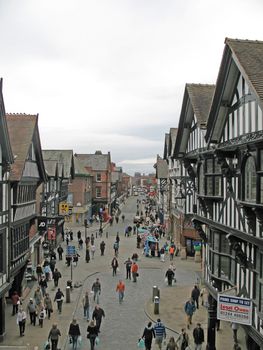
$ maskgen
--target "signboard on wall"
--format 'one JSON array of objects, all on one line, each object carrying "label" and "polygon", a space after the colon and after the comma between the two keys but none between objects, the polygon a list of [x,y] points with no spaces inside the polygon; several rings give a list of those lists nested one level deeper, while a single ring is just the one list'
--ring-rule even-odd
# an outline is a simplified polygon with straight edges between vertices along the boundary
[{"label": "signboard on wall", "polygon": [[59,215],[64,215],[62,216],[67,215],[68,215],[69,210],[69,206],[68,203],[64,202],[60,203],[59,204]]},{"label": "signboard on wall", "polygon": [[221,320],[247,325],[252,325],[252,303],[251,299],[227,295],[219,294],[218,295],[217,314],[217,318]]},{"label": "signboard on wall", "polygon": [[56,228],[54,227],[49,227],[47,232],[48,236],[48,240],[56,240]]}]

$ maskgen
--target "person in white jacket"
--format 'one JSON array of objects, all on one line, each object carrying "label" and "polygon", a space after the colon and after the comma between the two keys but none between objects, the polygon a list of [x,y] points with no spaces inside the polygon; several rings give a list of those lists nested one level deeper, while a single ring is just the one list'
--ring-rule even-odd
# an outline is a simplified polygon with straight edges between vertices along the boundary
[{"label": "person in white jacket", "polygon": [[27,316],[26,312],[24,311],[22,307],[20,307],[18,312],[17,315],[17,323],[19,327],[20,333],[21,338],[23,336],[24,336],[26,320]]}]

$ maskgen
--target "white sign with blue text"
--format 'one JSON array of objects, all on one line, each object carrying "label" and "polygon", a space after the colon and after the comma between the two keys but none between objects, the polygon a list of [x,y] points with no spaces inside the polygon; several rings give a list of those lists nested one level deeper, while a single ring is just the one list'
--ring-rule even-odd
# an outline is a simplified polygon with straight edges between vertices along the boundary
[{"label": "white sign with blue text", "polygon": [[217,318],[221,320],[238,323],[240,324],[251,325],[252,323],[252,303],[251,299],[233,296],[228,295],[218,294],[217,314]]}]

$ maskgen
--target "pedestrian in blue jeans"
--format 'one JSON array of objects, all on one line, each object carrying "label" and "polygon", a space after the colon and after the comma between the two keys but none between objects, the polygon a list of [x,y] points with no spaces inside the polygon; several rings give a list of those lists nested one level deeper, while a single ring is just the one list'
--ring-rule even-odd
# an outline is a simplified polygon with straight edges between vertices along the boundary
[{"label": "pedestrian in blue jeans", "polygon": [[77,349],[78,339],[80,335],[81,335],[79,326],[76,320],[77,319],[73,319],[71,325],[70,323],[69,333],[68,333],[72,340],[72,349],[75,350]]},{"label": "pedestrian in blue jeans", "polygon": [[89,325],[87,329],[88,335],[87,333],[87,337],[90,341],[90,345],[91,345],[90,349],[93,350],[94,350],[95,346],[95,340],[98,335],[98,330],[97,326],[96,326],[94,321],[92,320]]}]

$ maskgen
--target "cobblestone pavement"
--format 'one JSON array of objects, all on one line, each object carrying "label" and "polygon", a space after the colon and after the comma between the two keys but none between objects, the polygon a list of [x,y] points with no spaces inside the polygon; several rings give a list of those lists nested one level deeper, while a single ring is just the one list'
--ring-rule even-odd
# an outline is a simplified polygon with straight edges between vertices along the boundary
[{"label": "cobblestone pavement", "polygon": [[[51,320],[45,320],[43,329],[31,325],[27,322],[25,337],[20,337],[15,317],[11,317],[11,305],[7,305],[7,335],[2,345],[13,345],[17,347],[27,345],[29,350],[37,346],[42,349],[51,327],[52,323],[57,322],[62,335],[59,345],[61,349],[70,349],[67,335],[70,322],[75,316],[80,324],[83,340],[82,349],[89,349],[89,343],[86,337],[87,322],[83,317],[83,312],[81,300],[86,289],[90,289],[95,279],[99,276],[102,286],[102,291],[100,299],[100,305],[105,311],[106,317],[102,322],[99,348],[107,350],[136,349],[138,339],[142,333],[145,325],[149,320],[148,316],[155,321],[157,316],[153,314],[153,306],[150,300],[152,296],[152,288],[155,284],[161,289],[160,310],[160,316],[170,328],[179,331],[181,326],[183,317],[176,309],[182,309],[183,305],[178,304],[177,300],[188,298],[191,288],[197,279],[197,273],[201,268],[200,264],[195,264],[192,260],[183,261],[176,257],[175,262],[177,269],[177,286],[168,289],[164,282],[165,271],[171,262],[161,263],[158,258],[147,258],[141,255],[141,250],[136,249],[136,236],[124,237],[124,229],[129,225],[133,226],[132,219],[136,210],[136,197],[130,197],[121,210],[125,215],[125,222],[114,223],[113,226],[105,226],[102,238],[95,239],[96,251],[94,260],[86,264],[84,250],[79,252],[81,256],[78,266],[73,268],[73,282],[79,281],[83,283],[82,287],[74,289],[71,294],[71,303],[64,303],[62,314],[58,314],[55,305]],[[139,253],[139,276],[137,284],[125,279],[125,268],[124,261],[135,252]],[[116,276],[112,277],[111,261],[113,257],[113,244],[118,231],[120,235],[120,253],[118,258],[120,269]],[[57,266],[63,276],[60,282],[60,286],[65,293],[66,282],[71,276],[71,272],[64,262],[58,261]],[[124,280],[126,287],[124,302],[120,305],[116,291],[116,284],[120,278]],[[106,243],[105,256],[100,257],[99,244],[103,238]],[[98,225],[88,228],[88,235],[98,232]],[[50,280],[48,291],[54,299],[55,290]],[[77,244],[76,235],[79,227],[73,227],[74,235],[73,243]],[[33,294],[36,284],[25,300],[24,305],[26,306],[29,299]],[[176,338],[176,333],[168,330],[168,337],[173,334]],[[206,314],[203,309],[204,322],[207,322]],[[84,228],[81,227],[82,234],[84,238]],[[65,252],[65,243],[62,244]],[[108,238],[105,237],[108,231]],[[153,350],[158,349],[153,346]],[[178,306],[173,309],[174,305]]]}]

